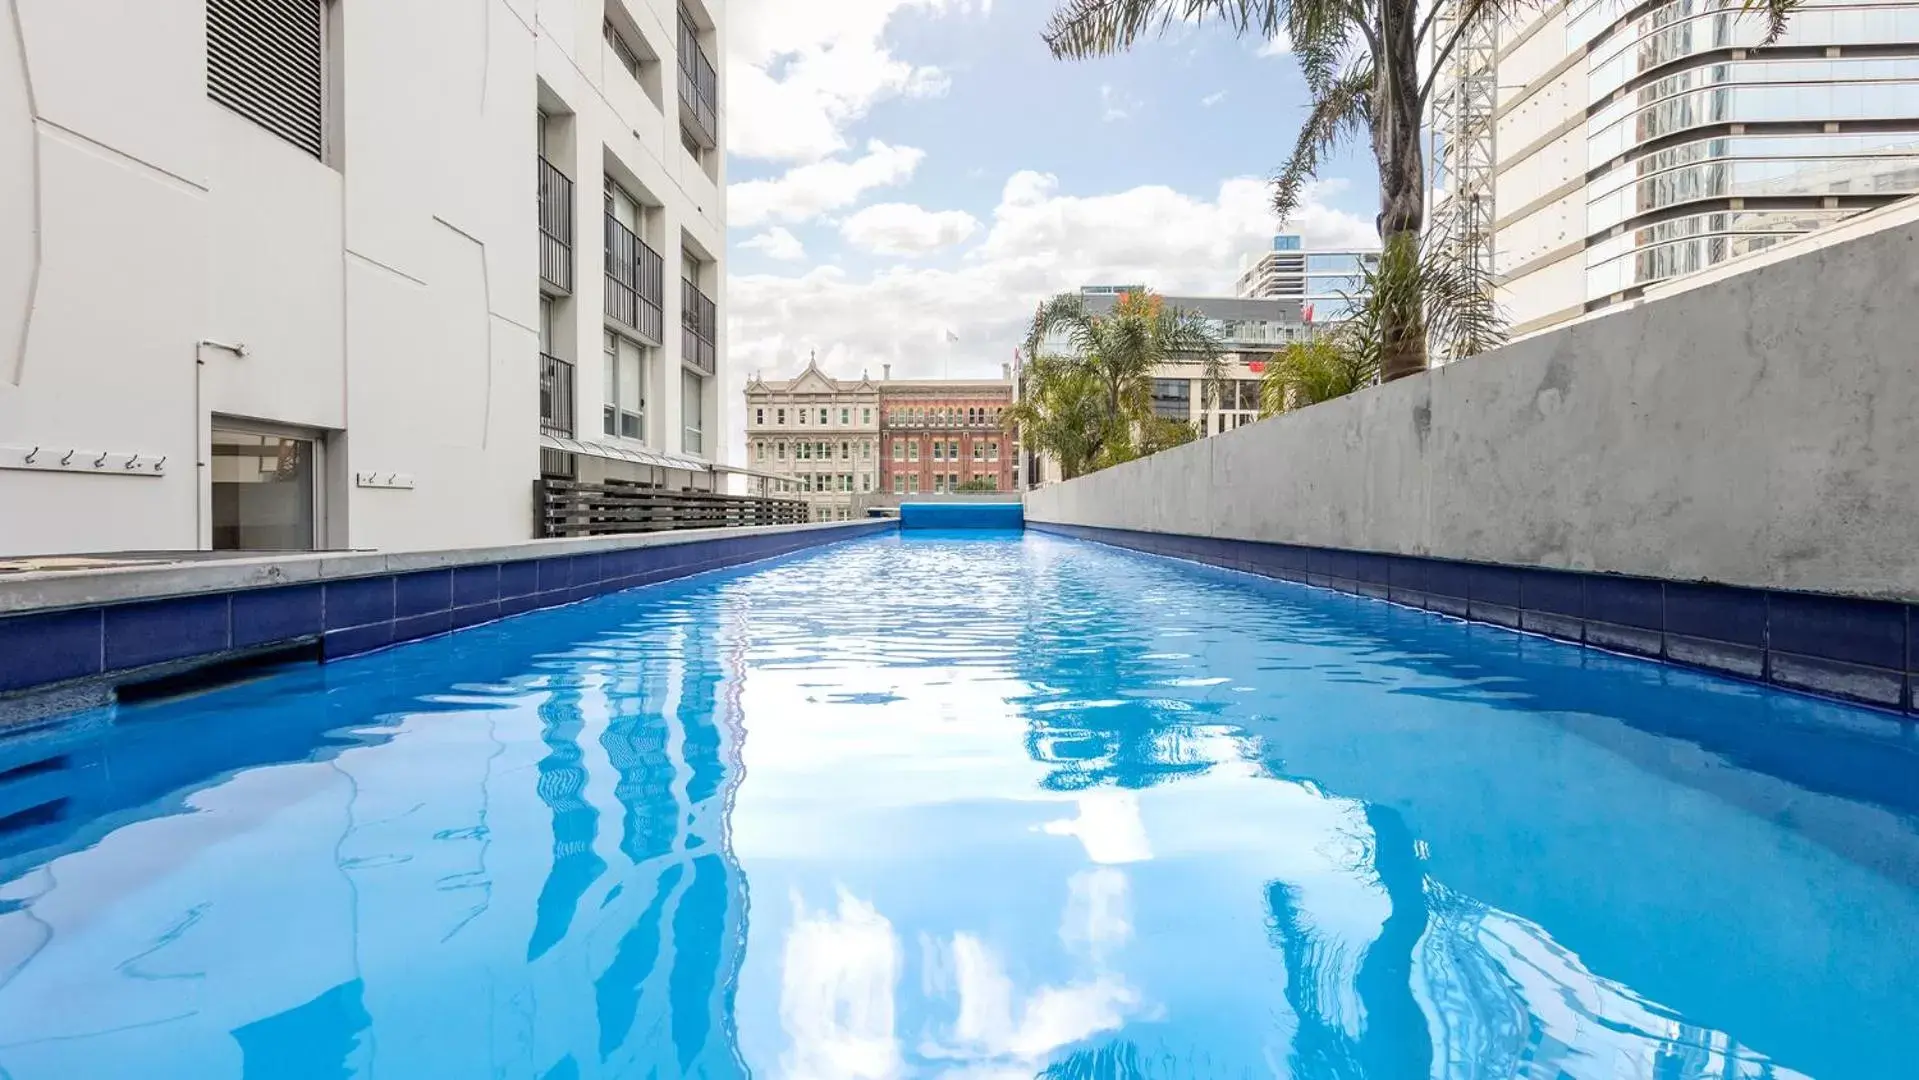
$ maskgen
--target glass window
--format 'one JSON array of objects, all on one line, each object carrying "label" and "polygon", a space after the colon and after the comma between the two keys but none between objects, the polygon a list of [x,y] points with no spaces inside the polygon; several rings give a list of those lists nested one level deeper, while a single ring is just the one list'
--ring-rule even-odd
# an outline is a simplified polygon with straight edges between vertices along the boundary
[{"label": "glass window", "polygon": [[786,454],[787,444],[783,441],[775,443],[775,459],[782,461],[786,459],[787,453]]},{"label": "glass window", "polygon": [[933,491],[937,494],[946,492],[946,479],[945,475],[936,473],[934,476],[934,486]]},{"label": "glass window", "polygon": [[908,476],[908,492],[914,494],[918,493],[920,489],[920,479],[918,474],[912,474]]},{"label": "glass window", "polygon": [[931,459],[934,461],[944,461],[944,442],[941,440],[934,440],[931,448],[932,452]]},{"label": "glass window", "polygon": [[905,494],[905,482],[906,478],[904,474],[896,473],[893,477],[893,494]]},{"label": "glass window", "polygon": [[683,425],[683,449],[687,454],[704,455],[704,379],[699,373],[683,369],[682,407]]},{"label": "glass window", "polygon": [[1153,379],[1152,384],[1152,410],[1156,417],[1181,420],[1189,419],[1191,414],[1191,381],[1186,379]]},{"label": "glass window", "polygon": [[317,515],[315,466],[316,444],[314,440],[217,427],[212,429],[210,475],[213,550],[282,551],[307,551],[315,548]]},{"label": "glass window", "polygon": [[756,461],[764,462],[766,459],[766,444],[762,441],[755,441],[755,457]]},{"label": "glass window", "polygon": [[981,462],[985,460],[985,445],[983,441],[975,440],[972,446],[972,460],[976,462]]},{"label": "glass window", "polygon": [[764,408],[756,408],[755,413],[755,426],[764,426],[765,422],[765,412]]},{"label": "glass window", "polygon": [[824,408],[819,408],[819,421],[820,425],[824,426],[828,424],[828,409]]},{"label": "glass window", "polygon": [[644,438],[644,354],[641,346],[609,332],[605,335],[603,349],[603,431],[608,435],[637,440]]},{"label": "glass window", "polygon": [[869,406],[861,410],[862,417],[861,422],[863,426],[872,424],[872,410]]},{"label": "glass window", "polygon": [[999,461],[999,444],[996,439],[988,442],[988,461],[993,462]]},{"label": "glass window", "polygon": [[839,444],[841,460],[851,460],[851,442],[843,441]]},{"label": "glass window", "polygon": [[947,442],[948,452],[947,460],[952,461],[960,461],[960,450],[958,440],[952,440]]},{"label": "glass window", "polygon": [[786,411],[783,407],[776,409],[776,425],[783,426],[786,424]]},{"label": "glass window", "polygon": [[918,462],[920,459],[920,441],[916,439],[911,441],[907,445],[907,460],[910,462]]},{"label": "glass window", "polygon": [[850,408],[843,408],[840,411],[840,424],[843,426],[850,424]]},{"label": "glass window", "polygon": [[905,441],[896,437],[892,443],[892,460],[896,462],[900,462],[905,460]]}]

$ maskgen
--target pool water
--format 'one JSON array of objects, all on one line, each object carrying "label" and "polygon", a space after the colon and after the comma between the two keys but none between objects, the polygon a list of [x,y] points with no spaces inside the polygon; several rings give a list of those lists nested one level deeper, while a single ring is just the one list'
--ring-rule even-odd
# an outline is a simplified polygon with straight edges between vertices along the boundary
[{"label": "pool water", "polygon": [[296,669],[196,696],[84,716],[0,743],[0,1078],[898,1077],[1705,1078],[1919,1076],[1919,746],[1898,719],[1338,595],[1042,534],[882,536],[543,613],[343,663]]}]

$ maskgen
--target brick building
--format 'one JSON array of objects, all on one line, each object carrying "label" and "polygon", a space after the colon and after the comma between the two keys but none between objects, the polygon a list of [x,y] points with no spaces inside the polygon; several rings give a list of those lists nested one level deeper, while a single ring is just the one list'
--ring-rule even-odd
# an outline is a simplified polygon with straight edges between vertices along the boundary
[{"label": "brick building", "polygon": [[1017,491],[1017,438],[1003,426],[1003,412],[1013,404],[1014,387],[1010,371],[1003,367],[1000,380],[881,380],[880,387],[881,409],[880,440],[881,461],[880,492],[896,495],[939,494],[954,490]]}]

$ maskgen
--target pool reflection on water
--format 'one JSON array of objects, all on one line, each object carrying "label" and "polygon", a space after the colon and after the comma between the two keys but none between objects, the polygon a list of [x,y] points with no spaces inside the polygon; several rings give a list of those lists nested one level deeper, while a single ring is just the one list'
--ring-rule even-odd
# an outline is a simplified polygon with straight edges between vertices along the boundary
[{"label": "pool reflection on water", "polygon": [[1905,1074],[1919,1005],[1919,750],[1897,719],[1345,597],[1041,535],[873,538],[179,700],[90,715],[0,741],[0,1077],[1032,1077],[1849,1077]]}]

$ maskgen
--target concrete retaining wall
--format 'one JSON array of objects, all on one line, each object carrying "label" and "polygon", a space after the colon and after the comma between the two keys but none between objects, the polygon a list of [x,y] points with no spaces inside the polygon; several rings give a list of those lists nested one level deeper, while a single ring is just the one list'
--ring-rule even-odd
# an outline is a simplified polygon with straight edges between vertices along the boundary
[{"label": "concrete retaining wall", "polygon": [[1101,527],[1910,601],[1919,598],[1919,224],[1906,223],[1624,312],[1526,340],[1481,357],[1027,494],[1028,522]]}]

